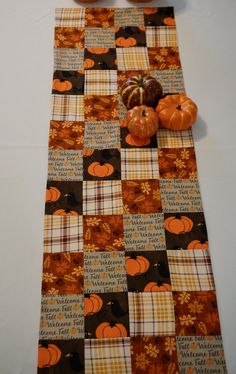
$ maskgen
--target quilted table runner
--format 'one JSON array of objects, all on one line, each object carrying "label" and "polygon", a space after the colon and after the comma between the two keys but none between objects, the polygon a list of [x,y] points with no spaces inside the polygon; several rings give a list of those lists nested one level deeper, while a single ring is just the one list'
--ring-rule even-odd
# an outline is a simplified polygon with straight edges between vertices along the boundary
[{"label": "quilted table runner", "polygon": [[183,374],[226,373],[218,310],[205,221],[199,188],[193,139],[191,130],[176,133],[162,128],[151,139],[139,140],[132,137],[124,125],[126,110],[119,95],[119,89],[127,77],[148,73],[161,83],[165,95],[185,92],[177,41],[173,7],[159,8],[90,8],[56,9],[56,17],[52,101],[49,142],[48,173],[45,210],[41,316],[38,352],[38,374],[71,374],[75,373],[98,374]]}]

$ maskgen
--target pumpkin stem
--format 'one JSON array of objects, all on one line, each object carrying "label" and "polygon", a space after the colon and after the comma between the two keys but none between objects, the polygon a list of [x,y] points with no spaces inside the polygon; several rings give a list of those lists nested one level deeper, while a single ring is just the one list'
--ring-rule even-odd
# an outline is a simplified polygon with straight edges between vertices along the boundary
[{"label": "pumpkin stem", "polygon": [[180,104],[178,105],[177,105],[176,109],[179,110],[183,109],[182,108]]},{"label": "pumpkin stem", "polygon": [[144,109],[141,114],[141,116],[145,117],[146,115],[145,109]]},{"label": "pumpkin stem", "polygon": [[175,213],[175,218],[180,219],[181,219],[181,215],[182,214],[178,213],[176,215]]},{"label": "pumpkin stem", "polygon": [[111,319],[110,326],[112,327],[116,325],[116,322],[112,320]]},{"label": "pumpkin stem", "polygon": [[102,161],[100,161],[100,165],[103,166],[104,164],[104,162]]}]

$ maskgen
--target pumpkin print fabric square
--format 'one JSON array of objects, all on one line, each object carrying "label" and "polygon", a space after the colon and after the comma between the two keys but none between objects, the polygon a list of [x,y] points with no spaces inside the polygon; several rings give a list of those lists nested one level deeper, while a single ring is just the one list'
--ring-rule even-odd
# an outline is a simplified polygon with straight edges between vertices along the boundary
[{"label": "pumpkin print fabric square", "polygon": [[97,251],[124,251],[124,243],[123,220],[123,215],[114,215],[110,216],[106,216],[88,216],[84,217],[83,221],[84,239],[84,251],[92,252]]},{"label": "pumpkin print fabric square", "polygon": [[54,72],[53,79],[52,94],[75,95],[83,95],[84,93],[84,72],[72,71],[62,71],[57,70]]},{"label": "pumpkin print fabric square", "polygon": [[177,47],[148,47],[148,55],[150,67],[151,69],[162,70],[172,70],[181,69],[181,65],[179,57],[179,52]]},{"label": "pumpkin print fabric square", "polygon": [[58,121],[74,121],[78,122],[84,121],[84,96],[82,95],[62,95],[54,94],[52,95],[51,106],[51,120]]},{"label": "pumpkin print fabric square", "polygon": [[117,54],[117,58],[118,70],[148,70],[149,68],[149,63],[148,52],[146,47],[128,47],[126,48],[117,48],[116,50]]},{"label": "pumpkin print fabric square", "polygon": [[176,47],[177,45],[177,41],[176,28],[173,26],[167,26],[169,27],[164,26],[160,26],[156,27],[147,26],[146,29],[147,46],[150,47]]},{"label": "pumpkin print fabric square", "polygon": [[123,219],[124,221],[125,248],[126,251],[140,251],[161,250],[165,250],[165,244],[164,221],[164,217],[162,213],[153,213],[151,214],[126,214]]},{"label": "pumpkin print fabric square", "polygon": [[54,51],[54,70],[71,71],[82,71],[84,68],[84,51],[83,49],[63,48],[55,48]]},{"label": "pumpkin print fabric square", "polygon": [[144,25],[144,18],[143,9],[138,7],[133,7],[131,8],[128,7],[124,8],[116,8],[115,11],[115,26],[120,26],[118,27],[127,26],[140,26]]},{"label": "pumpkin print fabric square", "polygon": [[64,121],[50,121],[49,140],[49,149],[76,150],[83,149],[84,137],[84,122]]},{"label": "pumpkin print fabric square", "polygon": [[114,293],[93,293],[89,294],[85,293],[84,298],[85,329],[85,337],[88,338],[104,339],[108,338],[112,340],[118,338],[123,338],[129,336],[129,320],[128,301],[128,297],[126,292],[118,292]]},{"label": "pumpkin print fabric square", "polygon": [[144,9],[144,15],[145,25],[148,26],[171,26],[175,25],[174,14],[174,8],[172,7],[157,7],[159,8],[151,7],[147,7],[145,8]]},{"label": "pumpkin print fabric square", "polygon": [[55,36],[54,47],[57,48],[74,48],[83,49],[84,47],[84,30],[83,28],[75,27],[56,27],[55,30]]},{"label": "pumpkin print fabric square", "polygon": [[114,26],[114,15],[115,9],[113,8],[86,8],[85,11],[85,27],[101,27],[108,28]]},{"label": "pumpkin print fabric square", "polygon": [[219,317],[217,307],[216,295],[214,291],[196,291],[194,292],[174,292],[173,294],[175,305],[175,313],[176,335],[185,336],[206,336],[210,335],[212,336],[221,334],[220,328]]},{"label": "pumpkin print fabric square", "polygon": [[103,181],[83,181],[83,215],[116,215],[123,214],[122,190],[121,189],[121,181],[116,180],[110,181],[105,180]]},{"label": "pumpkin print fabric square", "polygon": [[82,151],[78,150],[49,150],[48,155],[48,180],[54,180],[74,181],[83,180],[83,160]]},{"label": "pumpkin print fabric square", "polygon": [[121,171],[123,180],[130,179],[159,179],[158,160],[158,154],[157,149],[145,149],[138,148],[134,149],[121,149]]},{"label": "pumpkin print fabric square", "polygon": [[174,306],[172,294],[171,292],[128,292],[129,307],[130,329],[130,336],[166,336],[175,335],[175,325]]},{"label": "pumpkin print fabric square", "polygon": [[44,252],[54,253],[59,252],[79,252],[83,251],[83,221],[82,216],[63,215],[59,216],[55,215],[45,215],[44,222]]},{"label": "pumpkin print fabric square", "polygon": [[124,208],[124,214],[138,214],[153,213],[157,213],[162,211],[161,205],[159,184],[159,180],[122,180],[122,193]]},{"label": "pumpkin print fabric square", "polygon": [[42,297],[41,310],[40,333],[39,335],[40,339],[75,339],[84,338],[84,316],[83,297],[82,293],[77,295],[56,295],[44,296]]},{"label": "pumpkin print fabric square", "polygon": [[48,181],[47,186],[46,194],[46,198],[45,213],[48,214],[52,214],[56,216],[64,216],[68,215],[77,216],[82,213],[82,181]]},{"label": "pumpkin print fabric square", "polygon": [[189,250],[185,251],[183,250],[177,251],[169,250],[167,251],[170,274],[172,289],[175,291],[201,291],[214,290],[215,288],[211,263],[211,261],[208,250],[202,250]]},{"label": "pumpkin print fabric square", "polygon": [[152,373],[164,374],[171,373],[179,374],[176,344],[176,338],[171,336],[167,337],[138,336],[136,337],[131,337],[132,366],[133,373],[137,374]]},{"label": "pumpkin print fabric square", "polygon": [[121,180],[121,170],[120,151],[117,149],[104,149],[102,150],[91,150],[90,155],[86,157],[86,150],[85,153],[83,165],[84,175],[84,180]]},{"label": "pumpkin print fabric square", "polygon": [[166,251],[142,251],[144,252],[136,251],[128,252],[126,251],[125,255],[126,263],[126,267],[128,290],[130,292],[166,292],[171,291],[170,278]]},{"label": "pumpkin print fabric square", "polygon": [[169,249],[204,249],[208,248],[208,242],[206,225],[204,215],[202,212],[196,213],[189,213],[164,213],[164,224],[165,228],[166,248]]},{"label": "pumpkin print fabric square", "polygon": [[98,47],[94,47],[92,48],[87,48],[85,49],[85,53],[84,68],[87,70],[117,70],[116,49],[114,48]]},{"label": "pumpkin print fabric square", "polygon": [[162,148],[158,150],[159,156],[159,162],[160,178],[165,179],[196,179],[197,173],[196,158],[194,148],[174,148],[168,149]]},{"label": "pumpkin print fabric square", "polygon": [[85,339],[85,369],[87,374],[102,374],[106,373],[115,374],[119,373],[126,374],[132,374],[131,362],[130,343],[130,338],[114,338],[112,339],[108,338],[106,339]]},{"label": "pumpkin print fabric square", "polygon": [[86,71],[85,72],[85,94],[88,95],[114,95],[118,93],[117,88],[117,71],[115,70],[88,70]]},{"label": "pumpkin print fabric square", "polygon": [[82,294],[84,289],[83,284],[84,280],[83,257],[83,253],[75,253],[64,252],[60,253],[44,253],[43,262],[42,290],[42,295],[52,295],[56,294],[60,295],[73,294]]},{"label": "pumpkin print fabric square", "polygon": [[223,374],[227,374],[227,370],[224,355],[223,344],[221,336],[180,336],[176,337],[179,366],[180,371],[184,373],[188,373],[201,372],[209,372],[215,373],[219,372]]},{"label": "pumpkin print fabric square", "polygon": [[85,128],[84,147],[85,150],[96,149],[103,149],[120,148],[120,125],[119,121],[95,121],[91,122],[86,122]]},{"label": "pumpkin print fabric square", "polygon": [[136,27],[132,26],[128,26],[124,27],[116,27],[115,32],[115,39],[116,47],[120,48],[124,48],[138,46],[146,46],[146,38],[145,27],[143,26]]},{"label": "pumpkin print fabric square", "polygon": [[86,122],[95,121],[97,121],[118,120],[118,100],[117,95],[107,95],[109,96],[101,95],[86,95],[85,98],[85,118]]},{"label": "pumpkin print fabric square", "polygon": [[85,48],[95,48],[93,47],[102,48],[115,48],[115,31],[113,27],[108,28],[104,28],[92,27],[90,28],[85,28]]},{"label": "pumpkin print fabric square", "polygon": [[56,8],[55,13],[55,25],[61,27],[84,27],[85,25],[85,8]]}]

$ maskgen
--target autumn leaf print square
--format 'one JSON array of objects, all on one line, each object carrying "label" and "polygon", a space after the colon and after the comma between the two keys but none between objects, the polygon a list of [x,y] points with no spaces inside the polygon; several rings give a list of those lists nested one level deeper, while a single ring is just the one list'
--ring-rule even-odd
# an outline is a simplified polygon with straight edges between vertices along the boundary
[{"label": "autumn leaf print square", "polygon": [[52,92],[53,94],[74,95],[83,95],[84,93],[84,72],[74,71],[62,71],[56,70],[53,75],[53,79]]},{"label": "autumn leaf print square", "polygon": [[84,272],[83,267],[83,253],[75,253],[63,252],[61,253],[44,253],[43,262],[42,290],[42,295],[51,295],[58,294],[56,295],[71,294],[79,294],[83,293]]},{"label": "autumn leaf print square", "polygon": [[92,252],[97,251],[109,251],[107,252],[116,251],[124,251],[124,243],[123,220],[123,215],[110,215],[104,216],[105,215],[96,216],[92,215],[90,216],[83,216],[83,228],[84,232],[83,236],[84,244],[84,251]]},{"label": "autumn leaf print square", "polygon": [[171,148],[173,149],[166,148],[162,148],[158,150],[159,156],[159,163],[160,179],[197,179],[197,169],[195,152],[193,147],[189,148]]},{"label": "autumn leaf print square", "polygon": [[150,67],[151,69],[162,70],[176,70],[181,69],[181,64],[179,56],[179,52],[177,47],[148,47],[148,55]]},{"label": "autumn leaf print square", "polygon": [[179,374],[178,368],[178,364],[176,342],[176,338],[173,336],[166,337],[142,336],[137,336],[135,337],[131,337],[131,350],[132,368],[132,372],[136,374],[153,373],[163,374],[172,373]]},{"label": "autumn leaf print square", "polygon": [[174,12],[174,8],[172,7],[145,7],[144,10],[144,15],[145,25],[148,26],[162,26],[166,25],[167,26],[171,26],[175,25]]},{"label": "autumn leaf print square", "polygon": [[50,121],[49,140],[49,149],[66,149],[70,150],[83,149],[84,135],[84,122],[66,121]]},{"label": "autumn leaf print square", "polygon": [[58,180],[70,181],[83,180],[83,160],[82,151],[78,150],[48,150],[48,180],[54,180],[54,181]]},{"label": "autumn leaf print square", "polygon": [[173,294],[174,300],[176,335],[185,336],[205,336],[210,335],[212,336],[221,334],[220,327],[219,317],[217,308],[217,304],[216,295],[214,291],[197,291],[193,292],[174,292]]},{"label": "autumn leaf print square", "polygon": [[82,181],[51,181],[51,180],[47,182],[46,197],[45,214],[51,214],[59,216],[63,216],[70,215],[77,216],[82,213]]},{"label": "autumn leaf print square", "polygon": [[196,213],[182,212],[184,213],[164,213],[164,221],[166,244],[166,249],[207,249],[208,245],[207,230],[204,215],[202,212]]},{"label": "autumn leaf print square", "polygon": [[117,149],[104,149],[102,150],[91,150],[90,155],[86,156],[87,151],[84,152],[85,154],[83,161],[83,168],[84,172],[83,174],[84,180],[117,180],[121,179],[121,168],[120,151]]},{"label": "autumn leaf print square", "polygon": [[84,99],[85,107],[84,106],[85,118],[86,122],[91,121],[101,121],[118,120],[118,99],[117,95],[85,95]]},{"label": "autumn leaf print square", "polygon": [[113,8],[86,8],[85,11],[85,27],[101,27],[108,28],[114,26],[114,15],[115,9]]},{"label": "autumn leaf print square", "polygon": [[157,213],[162,211],[161,205],[159,184],[159,180],[122,180],[122,193],[124,209],[124,214],[132,214],[153,213]]},{"label": "autumn leaf print square", "polygon": [[83,49],[84,47],[84,28],[70,27],[55,27],[55,36],[54,47],[57,48],[74,48]]},{"label": "autumn leaf print square", "polygon": [[169,272],[167,256],[166,251],[135,251],[129,252],[125,252],[126,267],[128,290],[130,292],[164,292],[171,291],[170,276]]},{"label": "autumn leaf print square", "polygon": [[109,339],[122,338],[129,336],[129,316],[128,297],[126,292],[117,292],[115,293],[85,293],[84,298],[85,331],[85,338]]},{"label": "autumn leaf print square", "polygon": [[145,27],[143,26],[136,27],[132,26],[127,26],[123,27],[116,27],[115,30],[115,39],[116,47],[124,48],[128,47],[141,46],[146,46],[146,38]]},{"label": "autumn leaf print square", "polygon": [[96,47],[92,47],[94,48],[87,48],[85,49],[84,58],[84,69],[87,70],[117,70],[117,65],[116,48]]},{"label": "autumn leaf print square", "polygon": [[117,251],[111,252],[90,252],[86,251],[84,254],[84,262],[85,276],[84,281],[85,293],[114,292],[120,292],[127,291],[127,287],[125,265],[125,257],[124,252]]}]

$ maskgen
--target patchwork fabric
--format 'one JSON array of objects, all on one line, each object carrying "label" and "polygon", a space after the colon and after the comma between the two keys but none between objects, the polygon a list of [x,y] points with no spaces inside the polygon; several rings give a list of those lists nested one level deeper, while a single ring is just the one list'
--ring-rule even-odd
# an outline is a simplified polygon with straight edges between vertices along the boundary
[{"label": "patchwork fabric", "polygon": [[110,95],[117,94],[117,72],[112,70],[105,70],[101,71],[95,70],[85,71],[85,94],[88,95]]},{"label": "patchwork fabric", "polygon": [[161,148],[158,152],[159,156],[159,160],[160,178],[167,179],[173,178],[174,179],[197,179],[197,173],[196,158],[194,148],[177,148],[167,149]]},{"label": "patchwork fabric", "polygon": [[92,28],[85,28],[85,48],[93,48],[94,46],[98,48],[115,48],[115,35],[114,28],[100,28],[96,27],[94,28],[90,27]]},{"label": "patchwork fabric", "polygon": [[98,121],[92,122],[86,122],[85,132],[84,145],[84,149],[108,149],[112,148],[113,149],[120,148],[120,123],[117,121],[106,121],[102,122]]},{"label": "patchwork fabric", "polygon": [[150,66],[151,69],[162,70],[167,70],[165,69],[173,70],[180,69],[181,67],[179,56],[178,48],[176,47],[148,47],[148,54]]},{"label": "patchwork fabric", "polygon": [[51,110],[51,119],[57,121],[84,121],[84,97],[81,95],[72,95],[74,96],[69,95],[65,96],[66,95],[52,95]]},{"label": "patchwork fabric", "polygon": [[84,27],[85,25],[85,9],[83,8],[57,8],[55,11],[55,25],[59,27]]},{"label": "patchwork fabric", "polygon": [[[151,69],[150,74],[159,81],[162,87],[164,95],[178,93],[185,93],[183,74],[181,69],[177,70],[173,69],[171,70],[152,70]],[[191,133],[191,129],[187,131],[174,131],[170,132],[170,136],[169,137],[167,137],[171,139],[171,135],[175,136],[176,139],[179,138],[181,139],[181,134],[187,132]],[[159,129],[158,132],[164,130],[165,132],[165,129]]]},{"label": "patchwork fabric", "polygon": [[167,129],[158,129],[158,142],[159,148],[182,148],[193,147],[193,139],[191,130],[179,131],[171,131]]},{"label": "patchwork fabric", "polygon": [[68,121],[50,121],[49,140],[49,149],[68,149],[75,150],[83,148],[84,136],[84,122]]},{"label": "patchwork fabric", "polygon": [[101,121],[118,120],[118,101],[117,95],[111,95],[107,96],[101,95],[86,95],[85,98],[84,102],[85,106],[84,110],[85,112],[85,118],[86,122],[97,121]]},{"label": "patchwork fabric", "polygon": [[84,47],[84,29],[79,27],[56,27],[55,30],[55,34],[54,47],[57,48],[76,48],[83,49]]},{"label": "patchwork fabric", "polygon": [[121,149],[121,165],[122,179],[159,179],[158,162],[158,154],[156,149],[142,149],[136,148],[138,149]]},{"label": "patchwork fabric", "polygon": [[157,27],[146,27],[146,31],[147,45],[149,47],[176,47],[177,45],[177,41],[176,28],[172,26],[164,27],[165,26],[161,26]]},{"label": "patchwork fabric", "polygon": [[76,152],[73,150],[49,150],[48,157],[48,180],[55,180],[53,181],[60,180],[83,180],[83,158],[81,150]]},{"label": "patchwork fabric", "polygon": [[55,48],[54,51],[54,70],[73,71],[77,70],[80,71],[84,69],[84,50],[82,49],[62,48]]},{"label": "patchwork fabric", "polygon": [[117,55],[118,69],[121,70],[132,70],[149,69],[149,61],[148,57],[147,48],[143,47],[128,47],[126,48],[117,48]]},{"label": "patchwork fabric", "polygon": [[115,26],[143,26],[144,24],[144,16],[143,9],[138,7],[134,7],[132,8],[117,8],[115,12]]}]

